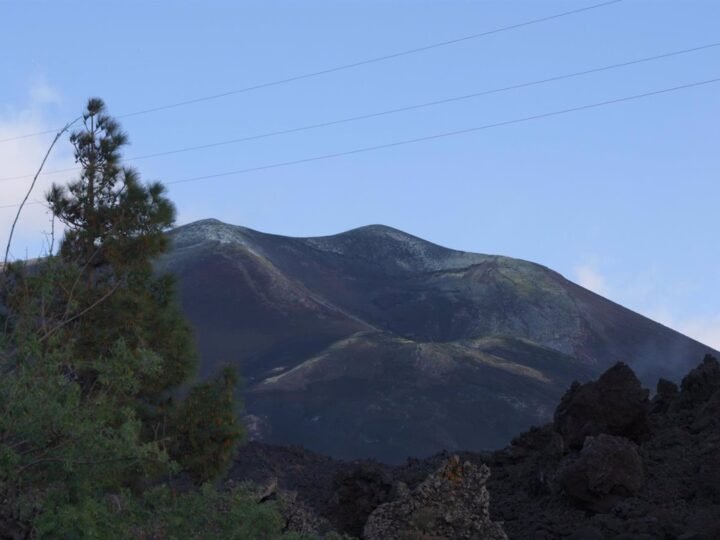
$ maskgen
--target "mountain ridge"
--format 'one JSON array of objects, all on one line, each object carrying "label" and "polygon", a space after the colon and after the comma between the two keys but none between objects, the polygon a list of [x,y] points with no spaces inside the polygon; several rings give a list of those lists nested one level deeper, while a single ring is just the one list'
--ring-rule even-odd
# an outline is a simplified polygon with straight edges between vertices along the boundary
[{"label": "mountain ridge", "polygon": [[256,438],[276,444],[298,444],[341,458],[370,457],[391,461],[453,448],[484,450],[504,445],[515,433],[546,420],[561,391],[574,380],[588,380],[617,361],[627,361],[649,385],[660,377],[678,379],[698,357],[713,350],[581,287],[551,269],[525,260],[451,250],[385,225],[371,225],[323,237],[285,237],[205,219],[178,228],[170,233],[172,249],[158,264],[177,275],[182,305],[195,330],[201,357],[200,375],[208,378],[227,362],[238,367],[246,381],[246,399]]}]

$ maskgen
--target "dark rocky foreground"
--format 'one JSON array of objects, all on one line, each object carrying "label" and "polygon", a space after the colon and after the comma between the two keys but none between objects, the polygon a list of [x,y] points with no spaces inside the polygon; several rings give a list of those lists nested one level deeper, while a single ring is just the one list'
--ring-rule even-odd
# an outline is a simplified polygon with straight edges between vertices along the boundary
[{"label": "dark rocky foreground", "polygon": [[439,454],[423,460],[411,459],[401,466],[390,466],[370,461],[339,461],[299,449],[250,443],[241,450],[229,475],[230,482],[251,481],[259,485],[262,499],[279,498],[286,502],[289,528],[322,533],[333,531],[359,538],[416,539],[465,538],[556,539],[662,539],[702,540],[720,539],[720,363],[708,355],[703,362],[684,377],[680,386],[661,379],[652,400],[629,367],[619,362],[594,382],[571,385],[556,410],[553,423],[532,429],[515,438],[507,448],[491,453]]}]

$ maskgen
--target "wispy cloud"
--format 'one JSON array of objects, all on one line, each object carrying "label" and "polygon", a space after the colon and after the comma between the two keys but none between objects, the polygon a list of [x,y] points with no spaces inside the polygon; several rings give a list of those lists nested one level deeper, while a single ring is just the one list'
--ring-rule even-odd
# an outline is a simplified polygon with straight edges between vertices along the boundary
[{"label": "wispy cloud", "polygon": [[583,264],[575,268],[575,278],[578,284],[600,295],[608,297],[609,293],[605,277],[591,264]]},{"label": "wispy cloud", "polygon": [[705,317],[677,318],[668,308],[662,308],[646,314],[650,318],[676,330],[704,344],[712,347],[717,350],[720,350],[720,312],[713,316]]},{"label": "wispy cloud", "polygon": [[633,276],[626,276],[622,284],[612,279],[602,271],[597,260],[574,267],[574,280],[582,286],[609,299],[636,311],[653,320],[671,328],[715,349],[720,351],[720,312],[706,317],[696,316],[683,316],[678,311],[659,299],[665,299],[673,295],[667,293],[667,289],[670,285],[657,279],[656,273],[654,269],[637,273]]},{"label": "wispy cloud", "polygon": [[50,105],[57,105],[61,104],[61,94],[54,88],[43,78],[39,78],[31,84],[29,92],[31,104],[36,107]]},{"label": "wispy cloud", "polygon": [[[13,205],[20,202],[27,191],[32,179],[28,178],[4,181],[1,179],[31,174],[36,172],[52,140],[52,135],[35,137],[21,138],[0,143],[0,206]],[[24,107],[13,107],[4,103],[0,109],[0,140],[10,139],[31,133],[52,129],[56,126],[47,119],[47,110],[60,101],[59,93],[43,80],[32,85],[28,91],[29,101]],[[12,258],[36,257],[43,252],[46,244],[46,237],[44,233],[50,231],[50,221],[46,210],[43,206],[35,204],[25,207],[16,228],[11,249]],[[71,167],[73,163],[71,149],[66,141],[60,141],[56,146],[46,165],[45,170]],[[0,208],[0,247],[4,253],[16,208]],[[60,176],[40,176],[29,201],[44,200],[44,194],[53,181],[66,180]]]}]

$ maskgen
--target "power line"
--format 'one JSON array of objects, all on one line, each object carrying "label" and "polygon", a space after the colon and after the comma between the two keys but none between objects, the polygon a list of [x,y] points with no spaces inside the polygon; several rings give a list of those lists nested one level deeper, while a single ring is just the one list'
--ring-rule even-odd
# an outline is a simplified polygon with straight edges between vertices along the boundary
[{"label": "power line", "polygon": [[[640,99],[720,82],[720,77],[633,95],[534,115],[463,129],[383,144],[364,147],[356,149],[300,159],[241,169],[165,182],[166,185],[171,185],[212,179],[229,176],[238,175],[295,165],[319,161],[407,145],[465,134],[499,127],[527,122],[601,107]],[[17,207],[17,204],[0,206],[0,209]]]},{"label": "power line", "polygon": [[[661,54],[561,75],[546,78],[482,91],[443,99],[339,119],[243,137],[141,155],[123,159],[123,163],[211,148],[244,142],[338,125],[356,121],[363,120],[465,100],[558,81],[667,58],[704,50],[720,46],[720,42],[695,47]],[[72,167],[44,172],[42,176],[77,171],[80,167]],[[10,181],[29,178],[34,175],[21,175],[19,176],[0,178],[0,182]]]},{"label": "power line", "polygon": [[469,128],[384,144],[365,147],[357,149],[296,160],[288,161],[250,168],[242,169],[166,182],[167,185],[204,180],[265,170],[329,159],[401,146],[465,134],[493,128],[526,122],[600,107],[618,103],[630,101],[704,85],[720,82],[720,77],[706,80],[625,97],[580,106],[536,115]]},{"label": "power line", "polygon": [[[422,52],[492,35],[596,9],[619,3],[624,0],[610,0],[604,2],[548,16],[461,37],[371,58],[330,68],[267,82],[224,92],[122,114],[116,118],[128,118],[213,100],[297,81],[321,76]],[[57,128],[12,137],[0,140],[1,143],[57,132]]]},{"label": "power line", "polygon": [[[0,209],[3,209],[16,208],[20,206],[20,204],[10,204],[8,205],[0,205]],[[26,206],[31,205],[43,204],[37,201],[33,201],[31,202],[26,203]]]}]

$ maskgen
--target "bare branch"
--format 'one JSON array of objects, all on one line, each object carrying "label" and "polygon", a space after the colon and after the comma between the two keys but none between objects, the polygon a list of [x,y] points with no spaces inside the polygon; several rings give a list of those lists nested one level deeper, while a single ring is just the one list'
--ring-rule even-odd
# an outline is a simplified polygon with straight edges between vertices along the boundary
[{"label": "bare branch", "polygon": [[4,273],[7,266],[10,248],[15,228],[25,204],[30,196],[38,178],[53,148],[62,135],[76,122],[81,118],[79,117],[67,124],[57,133],[53,141],[47,151],[38,169],[24,198],[19,207],[12,224],[6,247],[2,268]]},{"label": "bare branch", "polygon": [[78,313],[62,321],[39,338],[38,342],[41,343],[57,331],[68,324],[89,312],[108,298],[119,288],[121,281],[118,281],[110,290],[97,300],[87,307]]},{"label": "bare branch", "polygon": [[156,459],[132,456],[134,457],[122,457],[97,460],[77,460],[57,458],[41,458],[27,464],[17,470],[15,474],[19,476],[28,469],[46,463],[70,463],[74,465],[88,465],[93,466],[97,465],[127,461],[127,462],[136,461],[143,461],[156,463],[160,463],[161,460]]}]

